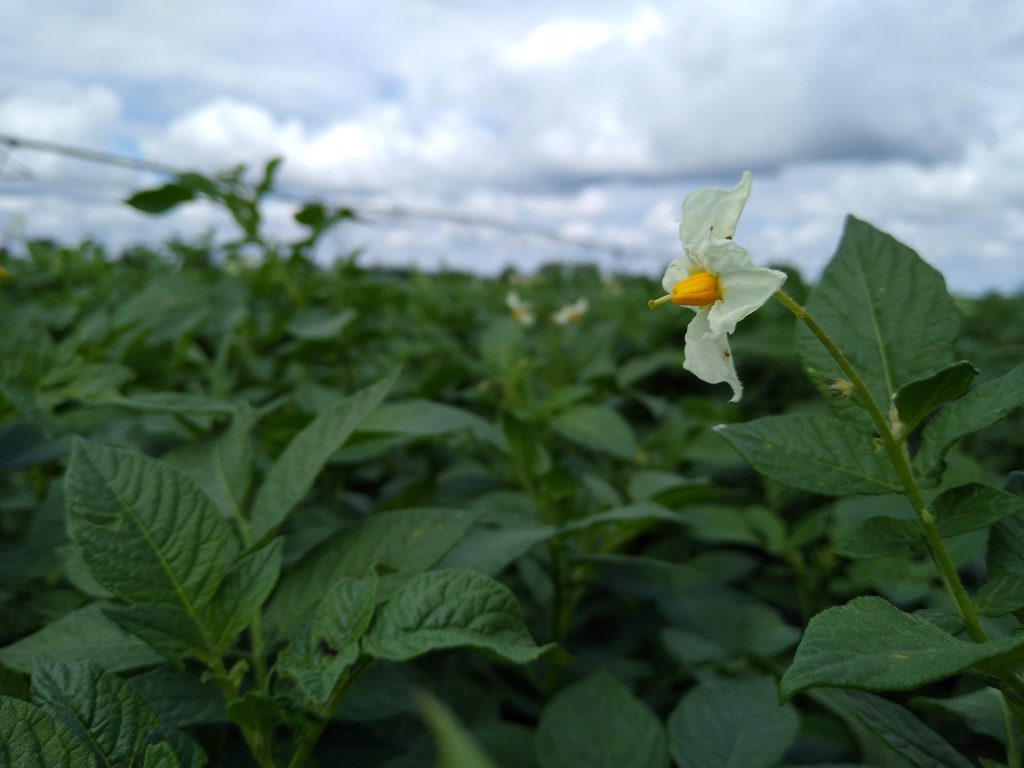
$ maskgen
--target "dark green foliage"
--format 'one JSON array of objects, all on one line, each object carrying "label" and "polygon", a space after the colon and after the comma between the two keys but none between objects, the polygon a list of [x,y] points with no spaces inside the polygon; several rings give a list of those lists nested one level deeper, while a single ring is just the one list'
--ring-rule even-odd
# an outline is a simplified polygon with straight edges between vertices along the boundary
[{"label": "dark green foliage", "polygon": [[[487,767],[609,766],[948,765],[1004,759],[987,685],[1023,662],[1018,619],[1024,609],[1024,527],[1019,478],[995,491],[1024,458],[1019,356],[1024,299],[995,297],[951,303],[939,277],[905,247],[857,219],[808,305],[858,365],[879,407],[893,410],[937,526],[981,613],[992,617],[990,644],[971,643],[944,595],[901,484],[857,398],[834,399],[831,416],[814,391],[837,372],[780,305],[769,304],[741,324],[731,342],[746,392],[740,404],[681,368],[687,310],[648,311],[658,276],[603,278],[590,268],[551,266],[530,278],[362,269],[353,257],[321,268],[306,257],[323,231],[354,218],[352,210],[309,203],[294,215],[309,237],[284,246],[263,239],[258,208],[278,167],[272,162],[254,182],[237,169],[212,179],[190,173],[130,201],[154,213],[199,197],[225,205],[241,228],[241,238],[222,247],[174,243],[108,260],[99,249],[34,243],[0,286],[5,322],[0,361],[0,764],[168,766],[255,764],[284,766],[306,754],[322,765]],[[511,318],[504,299],[511,289],[532,305],[538,322],[525,328]],[[551,313],[582,296],[591,304],[579,324],[557,325]]]}]

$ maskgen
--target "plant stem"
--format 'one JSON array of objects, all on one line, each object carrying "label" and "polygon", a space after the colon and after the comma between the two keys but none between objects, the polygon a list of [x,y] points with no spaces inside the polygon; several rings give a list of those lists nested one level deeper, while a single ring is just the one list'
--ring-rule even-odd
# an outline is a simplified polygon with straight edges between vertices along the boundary
[{"label": "plant stem", "polygon": [[1000,701],[1006,735],[1006,751],[1008,768],[1021,768],[1021,756],[1017,741],[1013,707],[1005,693],[997,692]]},{"label": "plant stem", "polygon": [[[238,724],[244,739],[250,751],[260,768],[278,768],[272,756],[273,749],[272,745],[266,734],[259,730],[254,730],[244,725]],[[216,684],[224,696],[226,704],[238,698],[238,688],[231,683],[229,674],[220,657],[215,657],[207,662],[208,668],[214,673]]]}]

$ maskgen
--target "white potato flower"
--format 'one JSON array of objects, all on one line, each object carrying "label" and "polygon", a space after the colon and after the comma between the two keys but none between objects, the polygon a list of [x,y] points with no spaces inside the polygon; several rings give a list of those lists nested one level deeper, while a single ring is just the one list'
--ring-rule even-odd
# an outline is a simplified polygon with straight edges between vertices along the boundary
[{"label": "white potato flower", "polygon": [[535,319],[531,306],[526,302],[522,301],[516,291],[510,291],[506,297],[506,304],[510,311],[512,318],[525,327],[533,326]]},{"label": "white potato flower", "polygon": [[551,316],[554,322],[560,325],[565,325],[571,323],[579,323],[583,315],[587,312],[589,305],[587,298],[583,297],[576,301],[562,307]]},{"label": "white potato flower", "polygon": [[759,308],[780,288],[787,276],[782,272],[754,266],[746,250],[731,240],[749,193],[751,180],[749,171],[744,173],[740,183],[731,190],[712,188],[693,192],[684,199],[679,232],[685,254],[669,263],[662,282],[667,295],[648,303],[651,308],[667,302],[693,309],[696,313],[685,331],[684,367],[708,383],[729,383],[733,392],[732,403],[741,399],[742,387],[737,376],[728,341],[738,322]]}]

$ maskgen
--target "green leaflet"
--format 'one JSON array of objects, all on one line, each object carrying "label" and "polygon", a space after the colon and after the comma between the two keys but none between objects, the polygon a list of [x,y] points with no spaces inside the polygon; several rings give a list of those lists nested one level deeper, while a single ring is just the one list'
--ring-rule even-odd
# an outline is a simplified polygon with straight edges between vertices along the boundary
[{"label": "green leaflet", "polygon": [[984,644],[964,642],[920,618],[903,612],[883,599],[876,597],[859,597],[842,606],[829,608],[812,618],[797,649],[793,663],[780,681],[780,693],[785,701],[800,691],[817,686],[846,687],[872,691],[907,690],[954,675],[973,666],[1001,660],[1024,647],[1024,636],[1014,636],[994,639]]},{"label": "green leaflet", "polygon": [[88,745],[100,766],[131,765],[142,756],[145,736],[157,723],[156,715],[131,684],[91,663],[64,663],[38,659],[32,674],[33,702],[69,727],[83,744]]},{"label": "green leaflet", "polygon": [[248,404],[244,402],[237,406],[228,427],[220,434],[211,440],[186,445],[164,455],[163,459],[175,465],[190,475],[222,512],[227,517],[241,518],[245,499],[251,478],[252,445],[249,434],[257,416]]},{"label": "green leaflet", "polygon": [[966,392],[978,371],[973,365],[966,361],[959,361],[941,369],[932,375],[905,384],[893,396],[892,403],[896,410],[897,418],[902,427],[901,435],[909,434],[925,416],[938,407],[959,397]]},{"label": "green leaflet", "polygon": [[961,398],[943,407],[922,431],[920,448],[914,459],[915,469],[925,476],[939,476],[943,470],[945,453],[953,443],[970,434],[994,423],[1024,403],[1024,363],[1021,363],[1004,375],[991,381],[976,386]]},{"label": "green leaflet", "polygon": [[923,545],[924,537],[919,524],[915,521],[898,519],[884,516],[877,516],[868,519],[851,529],[836,543],[835,552],[846,557],[858,559],[865,559],[902,554],[909,554]]},{"label": "green leaflet", "polygon": [[664,727],[650,708],[614,677],[602,670],[563,689],[543,710],[537,732],[537,755],[541,768],[577,768],[582,765],[591,768],[669,768],[669,757]]},{"label": "green leaflet", "polygon": [[272,466],[254,498],[251,513],[251,540],[259,543],[273,534],[284,522],[291,511],[306,495],[329,458],[336,452],[376,406],[382,401],[398,377],[400,370],[396,369],[380,381],[341,400],[320,414],[293,439]]},{"label": "green leaflet", "polygon": [[360,640],[369,628],[378,602],[377,592],[379,581],[376,571],[372,570],[364,577],[342,577],[332,584],[317,607],[311,629],[305,629],[296,636],[278,659],[279,668],[296,682],[307,698],[321,707],[326,702],[342,674],[356,662],[360,655]]},{"label": "green leaflet", "polygon": [[537,647],[524,625],[518,600],[508,588],[483,574],[466,570],[436,570],[418,575],[396,591],[379,610],[369,632],[363,640],[366,654],[382,659],[404,661],[435,650],[464,647],[486,650],[515,663],[524,664],[535,660],[551,646]]},{"label": "green leaflet", "polygon": [[[958,312],[948,294],[942,276],[905,245],[867,223],[849,215],[838,249],[806,301],[806,308],[858,371],[876,404],[885,412],[894,394],[905,384],[929,375],[953,361],[952,344],[958,330]],[[843,377],[836,363],[812,333],[800,322],[794,342],[810,378],[823,394],[827,394],[829,377]],[[853,398],[829,398],[838,413],[867,422],[867,417]]]},{"label": "green leaflet", "polygon": [[110,604],[94,602],[67,614],[54,622],[0,650],[0,662],[22,672],[30,672],[35,655],[42,655],[54,661],[93,661],[112,673],[151,665],[160,661],[160,656],[142,640],[125,632],[103,612]]},{"label": "green leaflet", "polygon": [[149,745],[146,750],[144,758],[143,768],[180,768],[180,764],[172,748],[165,742]]},{"label": "green leaflet", "polygon": [[1003,491],[978,483],[972,483],[946,490],[933,500],[930,507],[940,534],[945,537],[953,536],[992,525],[1018,512],[1024,512],[1024,497]]},{"label": "green leaflet", "polygon": [[932,768],[970,768],[971,763],[952,747],[939,735],[904,708],[879,696],[859,691],[819,690],[812,695],[849,722],[867,730],[871,734],[880,739],[891,749],[917,766]]},{"label": "green leaflet", "polygon": [[209,630],[212,647],[218,651],[226,650],[237,636],[249,625],[268,597],[276,584],[281,568],[283,539],[277,538],[264,547],[242,557],[225,576],[218,591],[208,606],[206,620]]},{"label": "green leaflet", "polygon": [[[168,464],[131,451],[78,441],[74,447],[65,483],[68,531],[92,576],[109,591],[134,606],[128,610],[132,625],[151,626],[157,633],[179,641],[199,654],[209,651],[202,611],[218,589],[232,546],[229,530],[219,511],[190,478]],[[157,646],[164,653],[172,650],[173,644],[161,641]]]},{"label": "green leaflet", "polygon": [[397,577],[418,573],[432,566],[463,537],[481,512],[474,510],[428,509],[393,510],[372,515],[316,548],[282,578],[267,607],[265,616],[268,635],[275,639],[284,639],[320,600],[329,586],[341,576],[361,576],[376,563],[383,563],[398,571]]},{"label": "green leaflet", "polygon": [[74,735],[68,727],[40,708],[20,700],[0,695],[0,768],[95,768],[96,763],[89,751]]},{"label": "green leaflet", "polygon": [[600,451],[625,460],[633,460],[636,453],[636,444],[632,429],[627,421],[615,411],[605,406],[597,405],[578,405],[556,417],[550,425],[560,435],[578,444],[590,449]]},{"label": "green leaflet", "polygon": [[792,705],[779,706],[775,682],[769,678],[732,680],[707,679],[685,694],[668,718],[668,735],[673,758],[680,768],[702,768],[706,766],[720,766],[724,768],[771,768],[777,764],[797,734],[800,722]]},{"label": "green leaflet", "polygon": [[428,693],[420,692],[415,697],[420,713],[434,737],[439,752],[435,768],[497,768],[461,725],[449,709]]},{"label": "green leaflet", "polygon": [[721,425],[715,428],[758,472],[785,484],[824,495],[873,494],[901,492],[902,486],[884,451],[869,437],[850,425],[835,418],[814,414],[793,414],[766,417],[740,424]]}]

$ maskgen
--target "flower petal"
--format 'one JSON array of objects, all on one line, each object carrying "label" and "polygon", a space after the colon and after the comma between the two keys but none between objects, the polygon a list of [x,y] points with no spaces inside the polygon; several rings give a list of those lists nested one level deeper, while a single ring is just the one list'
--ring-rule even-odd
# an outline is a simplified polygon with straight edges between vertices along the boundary
[{"label": "flower petal", "polygon": [[728,238],[732,237],[750,191],[751,176],[745,171],[739,184],[731,189],[710,188],[697,191],[687,196],[683,203],[683,209],[679,232],[684,247],[691,248],[710,238]]},{"label": "flower petal", "polygon": [[729,334],[734,331],[737,323],[766,303],[785,281],[786,277],[785,273],[767,268],[751,268],[719,273],[719,282],[722,298],[709,309],[709,322],[710,332],[715,335]]},{"label": "flower petal", "polygon": [[662,282],[663,287],[666,292],[671,293],[673,287],[679,282],[690,276],[691,272],[691,268],[697,266],[688,254],[676,258],[669,264],[664,275]]},{"label": "flower petal", "polygon": [[746,249],[730,240],[718,239],[706,242],[697,259],[700,263],[700,267],[711,274],[720,275],[725,272],[742,269],[754,268],[753,263]]},{"label": "flower petal", "polygon": [[730,402],[740,401],[743,389],[737,375],[726,335],[717,335],[711,332],[708,319],[709,311],[705,309],[700,309],[690,323],[685,334],[684,367],[706,382],[714,384],[726,382],[732,387],[733,395]]}]

